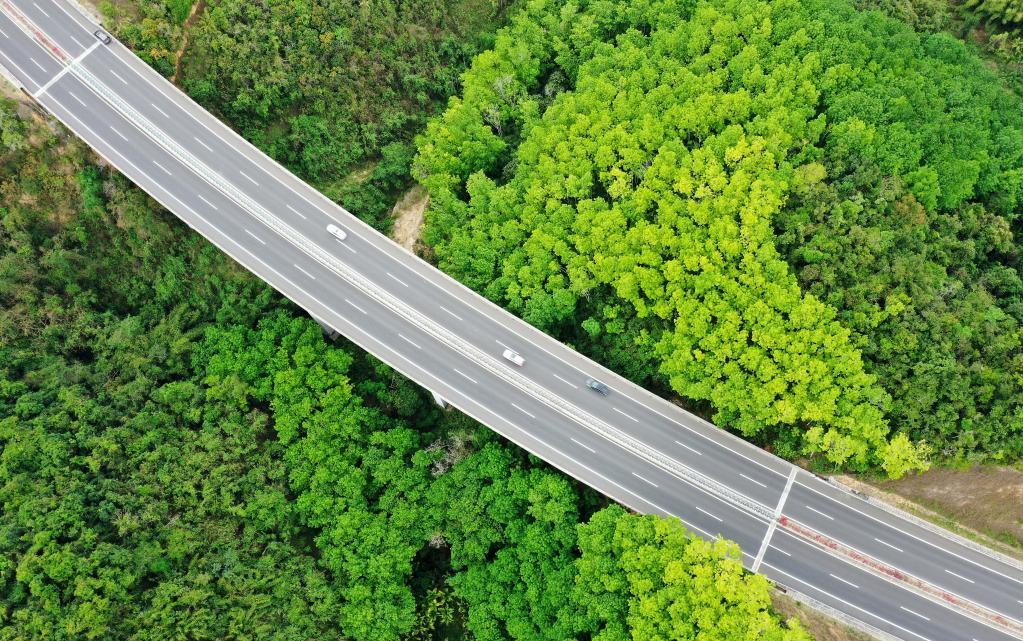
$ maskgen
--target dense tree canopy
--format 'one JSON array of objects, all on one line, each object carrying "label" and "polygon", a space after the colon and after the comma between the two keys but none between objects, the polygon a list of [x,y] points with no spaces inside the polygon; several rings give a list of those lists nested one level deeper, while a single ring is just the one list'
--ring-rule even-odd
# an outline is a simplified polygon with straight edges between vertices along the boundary
[{"label": "dense tree canopy", "polygon": [[[921,37],[878,14],[860,14],[839,0],[685,3],[666,1],[642,3],[532,3],[466,73],[464,92],[420,139],[416,171],[432,192],[427,234],[442,267],[538,326],[566,338],[642,383],[666,384],[686,398],[708,403],[717,421],[791,456],[802,452],[854,467],[880,465],[893,476],[921,466],[930,441],[947,453],[1020,453],[1019,282],[1010,225],[1020,204],[1021,108],[961,46],[945,36]],[[950,293],[966,304],[951,314],[947,304]]]},{"label": "dense tree canopy", "polygon": [[[599,596],[579,587],[586,578],[582,522],[613,519],[622,529],[638,518],[605,502],[458,413],[440,411],[428,394],[350,345],[334,346],[325,340],[319,327],[111,171],[94,164],[85,148],[54,124],[16,116],[13,102],[0,104],[6,151],[0,159],[0,551],[0,641],[227,639],[374,641],[461,639],[525,640],[583,638],[603,627],[640,630],[640,592],[617,595],[626,608],[594,618]],[[738,641],[753,627],[769,637],[802,641],[806,635],[768,611],[767,583],[738,577],[737,591],[700,593],[700,583],[676,585],[661,598],[690,613],[698,625],[668,631],[665,639],[691,639],[693,632]],[[731,576],[736,568],[723,543],[711,553],[690,556],[685,566],[693,576]],[[630,542],[600,551],[600,568],[630,572]],[[750,618],[723,636],[715,631],[722,612],[741,612]],[[676,522],[668,555],[689,542]],[[647,554],[662,544],[643,540]]]}]

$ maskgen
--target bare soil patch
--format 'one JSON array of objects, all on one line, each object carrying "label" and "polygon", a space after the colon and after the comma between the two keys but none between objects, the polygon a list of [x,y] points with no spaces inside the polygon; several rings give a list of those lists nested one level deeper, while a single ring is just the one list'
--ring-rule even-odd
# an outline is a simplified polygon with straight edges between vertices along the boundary
[{"label": "bare soil patch", "polygon": [[391,211],[394,222],[392,233],[393,239],[408,250],[413,251],[418,240],[424,219],[425,210],[429,202],[429,195],[424,186],[417,184],[402,196]]},{"label": "bare soil patch", "polygon": [[772,600],[774,608],[784,619],[797,618],[803,626],[812,636],[815,641],[872,641],[873,637],[845,625],[813,609],[803,605],[777,590],[772,590]]},{"label": "bare soil patch", "polygon": [[844,477],[838,479],[845,483],[856,486],[896,506],[1017,558],[1023,558],[1023,470],[1006,466],[985,465],[964,469],[936,468],[924,473],[897,480],[865,483],[861,480]]}]

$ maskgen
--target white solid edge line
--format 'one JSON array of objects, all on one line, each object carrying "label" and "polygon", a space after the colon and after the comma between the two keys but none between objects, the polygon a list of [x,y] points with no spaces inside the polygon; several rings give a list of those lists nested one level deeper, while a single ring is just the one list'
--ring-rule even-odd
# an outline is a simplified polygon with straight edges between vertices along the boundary
[{"label": "white solid edge line", "polygon": [[[971,559],[963,559],[967,561],[981,566],[981,567],[985,567],[984,566]],[[927,543],[932,546],[937,548],[940,546],[937,546],[929,542],[925,541],[923,542]],[[1013,581],[1017,581],[1017,580],[1011,577],[1005,577]],[[919,540],[919,537],[914,537],[914,535],[910,535],[907,533],[903,533],[911,537],[918,538]],[[955,552],[948,552],[956,556],[960,556],[959,555],[954,553]],[[995,573],[1000,575],[1000,573],[996,573],[996,570],[992,570],[990,571],[995,571]],[[96,137],[102,140],[102,138],[98,136]],[[874,520],[879,520],[872,516],[870,517],[876,519]],[[645,500],[643,500],[643,502],[648,502]],[[703,434],[700,434],[700,436],[703,436]],[[715,443],[717,443],[716,440]],[[17,66],[16,64],[15,67]],[[828,497],[831,498],[833,497]],[[856,508],[851,508],[854,509]],[[880,521],[883,522],[885,521]],[[4,57],[6,57],[5,55]],[[697,433],[699,433],[698,431]],[[720,445],[719,443],[718,445]],[[835,500],[834,498],[833,500]],[[857,509],[856,511],[858,511]],[[83,125],[84,127],[84,124]],[[812,488],[811,489],[812,491]]]},{"label": "white solid edge line", "polygon": [[770,568],[828,597],[849,607],[864,613],[886,624],[910,634],[924,641],[931,641],[931,639],[888,620],[876,614],[849,602],[803,580],[767,562],[763,562],[762,565]]},{"label": "white solid edge line", "polygon": [[[829,558],[834,558],[868,575],[882,580],[928,601],[988,627],[993,627],[991,621],[974,615],[961,609],[950,608],[941,600],[937,597],[914,589],[902,581],[868,570],[863,564],[853,560],[844,555],[837,555],[828,553]],[[967,599],[950,588],[942,585],[933,579],[926,579],[907,570],[902,571],[939,589],[946,595],[961,601],[977,605],[989,612],[1014,623],[1020,623],[1017,619],[1001,612],[990,606],[981,604],[971,599]],[[811,541],[786,530],[781,530],[784,534],[815,549],[823,551],[819,546]],[[869,558],[877,558],[843,541],[842,546],[862,556]]]},{"label": "white solid edge line", "polygon": [[[715,494],[710,492],[696,484],[690,481],[680,477],[670,472],[668,472],[669,475],[704,493],[704,494],[721,503],[730,509],[734,509],[739,512],[744,516],[746,516],[755,520],[762,520],[755,516],[742,511],[737,508],[723,498]],[[716,519],[721,520],[717,517],[708,513],[706,513]],[[661,471],[665,471],[657,466],[653,466],[657,469]],[[534,416],[523,410],[521,410],[531,416]],[[703,529],[699,531],[704,532]],[[500,341],[497,342],[500,344]]]},{"label": "white solid edge line", "polygon": [[[358,325],[350,321],[303,289],[220,230],[154,180],[154,186],[162,191],[171,199],[178,202],[182,207],[209,227],[270,271],[274,272],[284,281],[303,294],[310,300],[321,306],[328,314],[336,317],[351,326],[354,330],[362,333],[368,341],[376,343],[384,350],[393,354],[395,358],[405,362],[411,368],[417,370],[425,377],[433,379],[441,386],[446,386],[458,395],[458,390],[449,385],[430,372],[409,359],[393,348],[367,333],[359,329]],[[519,425],[478,402],[466,397],[467,401],[477,407],[484,414],[490,414],[514,430],[518,431],[528,439],[543,446],[563,459],[570,462],[610,485],[633,497],[641,503],[649,506],[664,515],[677,518],[689,529],[700,533],[710,540],[715,540],[720,537],[708,532],[646,498],[636,493],[558,449]],[[142,175],[148,177],[148,174],[140,169],[124,156],[116,152],[116,148],[60,104],[56,99],[52,100],[67,111],[69,115],[94,136]],[[241,262],[217,240],[207,237],[208,240],[235,260]],[[587,483],[565,467],[554,464],[558,469],[581,482]],[[524,449],[530,450],[520,439],[507,435],[508,439]],[[458,408],[483,423],[483,418],[477,413],[464,408]],[[107,158],[108,162],[117,168],[117,163]],[[378,356],[386,363],[398,369],[395,365]],[[619,500],[624,505],[635,508],[624,501]],[[73,127],[66,125],[73,131]],[[169,206],[163,205],[169,210]],[[285,293],[280,294],[289,297]]]},{"label": "white solid edge line", "polygon": [[[583,369],[549,350],[537,340],[525,337],[514,324],[520,322],[543,339],[555,342],[552,338],[472,290],[465,285],[378,234],[367,224],[304,182],[237,132],[214,118],[190,97],[154,71],[130,51],[119,47],[114,50],[115,56],[133,72],[162,94],[189,117],[285,188],[314,207],[330,219],[340,223],[352,221],[337,217],[336,210],[347,215],[365,227],[366,235],[355,233],[381,253],[402,266],[410,269],[439,290],[522,338],[577,371],[585,373]],[[707,434],[667,416],[653,407],[645,405],[630,396],[632,400],[666,419],[731,452],[781,476],[786,475],[710,436],[710,432],[729,438],[734,438],[738,447],[755,447],[712,424],[707,423]],[[638,386],[632,385],[641,393],[697,420],[701,419],[655,394]],[[189,105],[224,129],[234,142],[230,142],[184,105]],[[482,303],[477,307],[467,303],[443,285],[473,296],[473,303]],[[403,263],[391,251],[402,250],[404,255],[414,257],[411,265]],[[576,352],[577,356],[620,378],[618,374]],[[263,169],[256,159],[269,162],[281,175]],[[496,318],[492,312],[509,315],[514,321],[505,325],[505,318]],[[311,193],[311,198],[294,186],[293,181]],[[780,463],[790,465],[781,458],[771,457]],[[140,64],[148,73],[142,73],[138,68]],[[326,204],[313,202],[313,198],[321,200]],[[557,343],[561,348],[568,349],[564,344]],[[178,104],[176,99],[182,99],[183,104]],[[236,143],[249,152],[243,152]]]},{"label": "white solid edge line", "polygon": [[[875,516],[867,513],[837,498],[801,482],[797,481],[804,487],[828,499],[837,504],[888,528],[927,545],[935,549],[990,572],[1009,580],[1023,585],[1023,580],[1007,575],[984,564],[964,556],[914,534],[901,529],[892,523],[882,520]],[[936,533],[931,533],[954,545],[959,545],[956,541]],[[843,494],[843,498],[856,498],[840,489],[827,486],[832,489]],[[900,517],[899,521],[911,524]],[[954,533],[949,532],[952,537]],[[889,544],[889,547],[896,547]]]},{"label": "white solid edge line", "polygon": [[[235,131],[214,118],[192,99],[156,73],[129,50],[117,48],[114,55],[144,81],[152,86],[192,119],[281,185],[310,204],[334,221],[342,222],[335,211],[343,212],[366,228],[367,234],[356,234],[385,256],[418,275],[437,289],[520,337],[572,368],[584,373],[582,369],[549,350],[537,340],[526,338],[515,326],[520,322],[538,335],[541,340],[556,341],[475,292],[463,284],[378,234],[372,228],[330,199],[304,182]],[[631,396],[623,395],[639,405],[737,455],[780,475],[784,474],[736,450],[707,434],[665,415],[653,407],[645,405]],[[229,136],[258,159],[269,162],[281,175],[266,170],[252,157],[227,140],[184,105],[190,105],[198,112],[205,115],[226,131]],[[632,384],[634,389],[657,402],[666,403],[676,410],[696,419],[700,419],[660,397]],[[473,296],[472,302],[482,304],[476,307],[459,298],[444,285]],[[296,183],[311,193],[313,198],[322,199],[334,212],[316,203],[291,183]],[[401,262],[391,251],[401,249],[413,259],[411,265]],[[729,437],[733,436],[709,423],[706,430]],[[494,318],[493,310],[510,318],[512,323],[506,323],[507,318]],[[734,436],[738,446],[754,447]],[[172,95],[161,85],[160,80],[174,90]],[[618,377],[623,377],[596,363],[598,367]],[[591,363],[595,362],[580,354],[575,355]],[[427,271],[420,269],[417,261],[422,262]],[[139,64],[148,72],[143,74],[138,68]],[[557,343],[560,348],[569,349],[562,344]],[[354,254],[358,252],[346,245]],[[160,79],[155,82],[150,75]],[[783,464],[788,463],[774,457]],[[180,105],[176,99],[183,99]]]}]

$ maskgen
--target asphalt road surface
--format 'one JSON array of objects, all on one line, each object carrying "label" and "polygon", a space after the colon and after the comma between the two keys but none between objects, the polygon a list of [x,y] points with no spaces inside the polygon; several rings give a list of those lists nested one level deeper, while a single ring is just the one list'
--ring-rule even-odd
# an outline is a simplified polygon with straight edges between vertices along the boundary
[{"label": "asphalt road surface", "polygon": [[[466,413],[575,478],[638,512],[677,516],[702,537],[722,536],[740,544],[745,566],[889,638],[930,641],[997,641],[1023,637],[1023,570],[1017,565],[903,518],[790,465],[621,378],[495,306],[366,226],[240,138],[115,41],[104,45],[93,34],[99,27],[66,0],[0,0],[0,64],[47,110],[160,203],[233,258],[317,318]],[[606,398],[585,386],[589,376],[601,380],[612,390]],[[506,347],[524,356],[525,364],[519,368],[500,357]],[[326,232],[331,222],[348,232],[343,243]],[[876,569],[913,576],[913,581],[882,577]],[[925,583],[923,592],[908,583]]]}]

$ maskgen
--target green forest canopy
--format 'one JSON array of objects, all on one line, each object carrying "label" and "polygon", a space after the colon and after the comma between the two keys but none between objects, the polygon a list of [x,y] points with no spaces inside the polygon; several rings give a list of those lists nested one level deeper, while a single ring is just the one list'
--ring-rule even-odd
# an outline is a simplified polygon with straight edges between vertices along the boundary
[{"label": "green forest canopy", "polygon": [[[0,110],[0,470],[0,640],[323,639],[366,641],[450,639],[536,640],[641,638],[651,631],[666,639],[807,641],[798,623],[785,624],[771,611],[767,580],[743,572],[735,544],[691,539],[679,522],[629,514],[535,460],[460,414],[441,412],[426,393],[352,346],[332,347],[316,324],[152,202],[112,169],[98,167],[83,144],[53,123],[16,115],[17,104],[3,100]],[[672,606],[649,613],[651,601]]]},{"label": "green forest canopy", "polygon": [[923,36],[877,13],[859,13],[840,0],[689,2],[667,0],[567,4],[538,1],[530,3],[465,74],[463,92],[420,138],[415,170],[432,194],[425,235],[442,268],[540,327],[576,344],[641,383],[663,386],[713,409],[714,420],[790,457],[806,454],[858,469],[880,465],[893,477],[923,466],[931,445],[943,456],[1018,458],[1023,451],[1023,382],[1020,351],[1023,289],[1012,235],[1023,178],[1023,108],[963,46],[945,35]]}]

